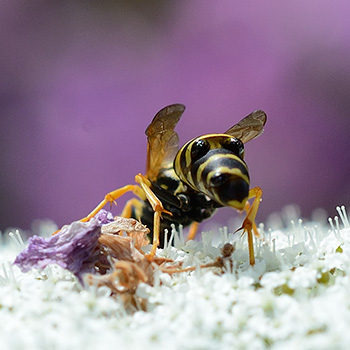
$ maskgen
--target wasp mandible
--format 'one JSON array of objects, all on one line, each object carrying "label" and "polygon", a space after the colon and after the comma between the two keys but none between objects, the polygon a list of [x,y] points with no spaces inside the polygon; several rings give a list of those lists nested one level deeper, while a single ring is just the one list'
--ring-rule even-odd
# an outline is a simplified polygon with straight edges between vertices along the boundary
[{"label": "wasp mandible", "polygon": [[[194,138],[179,149],[178,142],[178,135],[174,130],[185,109],[183,104],[173,104],[164,108],[157,113],[146,130],[148,144],[146,173],[136,175],[135,180],[137,185],[127,185],[107,194],[98,206],[86,217],[81,220],[86,222],[108,203],[112,203],[126,192],[131,191],[140,199],[133,198],[127,202],[121,215],[138,219],[144,224],[153,229],[153,244],[149,257],[153,258],[157,247],[163,238],[161,234],[165,228],[170,229],[171,224],[187,226],[192,225],[188,238],[193,240],[198,223],[211,216],[218,207],[231,207],[239,211],[246,210],[247,214],[240,229],[247,233],[250,264],[254,266],[255,262],[253,243],[253,233],[258,234],[254,221],[256,216],[262,194],[262,190],[258,187],[249,189],[250,180],[247,166],[244,160],[244,144],[261,134],[267,119],[266,114],[260,110],[253,112],[222,134],[209,134]],[[251,198],[255,199],[250,207],[247,201]]]}]

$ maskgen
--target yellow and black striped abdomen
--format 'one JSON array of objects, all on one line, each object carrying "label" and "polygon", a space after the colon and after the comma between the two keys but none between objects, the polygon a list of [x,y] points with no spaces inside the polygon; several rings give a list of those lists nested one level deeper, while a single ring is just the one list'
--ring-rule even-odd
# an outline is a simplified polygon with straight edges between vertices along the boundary
[{"label": "yellow and black striped abdomen", "polygon": [[221,134],[213,134],[194,139],[181,148],[175,158],[174,165],[175,172],[184,183],[194,190],[203,193],[218,203],[224,206],[230,206],[240,210],[244,208],[249,192],[249,176],[247,166],[243,159],[243,143],[227,135]]}]

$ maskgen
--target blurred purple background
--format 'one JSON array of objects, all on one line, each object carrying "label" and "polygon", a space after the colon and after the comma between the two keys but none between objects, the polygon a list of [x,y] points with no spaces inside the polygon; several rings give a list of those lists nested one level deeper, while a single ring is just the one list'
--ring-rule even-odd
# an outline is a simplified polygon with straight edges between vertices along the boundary
[{"label": "blurred purple background", "polygon": [[[349,156],[350,114],[350,38],[349,3],[344,0],[335,4],[324,0],[283,2],[276,0],[266,2],[198,1],[36,1],[12,0],[0,4],[0,83],[1,143],[0,230],[13,225],[28,229],[34,218],[52,218],[59,226],[84,216],[101,200],[105,193],[133,181],[134,175],[145,170],[146,150],[145,129],[157,111],[168,104],[180,102],[186,105],[187,109],[177,128],[181,144],[200,134],[222,132],[255,109],[264,109],[269,116],[264,135],[246,145],[246,159],[250,169],[252,186],[262,186],[264,194],[257,221],[262,221],[271,213],[290,203],[298,203],[304,216],[309,216],[314,208],[322,206],[333,216],[335,205],[350,203],[350,165]],[[229,209],[224,209],[213,219],[224,224],[234,213]],[[113,212],[120,213],[124,199]]]}]

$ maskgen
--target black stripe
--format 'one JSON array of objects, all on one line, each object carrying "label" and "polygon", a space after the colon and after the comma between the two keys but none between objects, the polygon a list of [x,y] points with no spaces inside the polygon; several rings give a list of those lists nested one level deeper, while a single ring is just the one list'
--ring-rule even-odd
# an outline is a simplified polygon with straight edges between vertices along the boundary
[{"label": "black stripe", "polygon": [[196,175],[201,165],[209,159],[212,158],[206,165],[201,175],[200,181],[205,182],[203,183],[208,183],[208,174],[213,171],[222,167],[226,167],[230,169],[238,169],[245,175],[249,178],[248,170],[246,165],[244,161],[230,157],[222,157],[215,159],[215,155],[232,155],[232,152],[225,149],[213,149],[208,152],[206,156],[202,158],[198,161],[194,163],[191,170],[192,172],[195,184],[198,185]]},{"label": "black stripe", "polygon": [[218,196],[223,204],[227,203],[232,200],[235,200],[243,204],[243,200],[247,199],[247,198],[249,191],[249,183],[239,178],[233,178],[222,186],[215,189]]}]

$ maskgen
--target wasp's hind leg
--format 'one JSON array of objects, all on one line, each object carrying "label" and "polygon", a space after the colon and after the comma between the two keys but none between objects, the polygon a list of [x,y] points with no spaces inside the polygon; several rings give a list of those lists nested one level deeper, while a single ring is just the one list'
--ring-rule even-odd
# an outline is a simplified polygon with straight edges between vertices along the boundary
[{"label": "wasp's hind leg", "polygon": [[256,236],[259,236],[255,223],[255,219],[259,206],[262,195],[262,191],[260,187],[255,187],[249,191],[248,199],[255,197],[253,202],[251,206],[247,208],[247,213],[246,217],[243,222],[242,226],[236,232],[243,229],[243,233],[247,232],[248,237],[248,241],[249,257],[250,265],[255,265],[254,247],[253,238],[253,231]]}]

